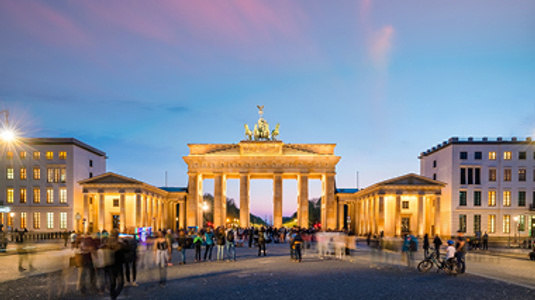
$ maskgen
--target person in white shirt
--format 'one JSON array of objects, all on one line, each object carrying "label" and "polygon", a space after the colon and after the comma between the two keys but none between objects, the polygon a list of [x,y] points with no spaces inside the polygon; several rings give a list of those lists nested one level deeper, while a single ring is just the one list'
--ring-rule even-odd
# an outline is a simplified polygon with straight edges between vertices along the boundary
[{"label": "person in white shirt", "polygon": [[454,258],[455,260],[455,256],[456,250],[454,246],[454,242],[453,240],[449,240],[447,241],[446,256],[445,261],[448,262],[448,263],[451,269],[452,261]]}]

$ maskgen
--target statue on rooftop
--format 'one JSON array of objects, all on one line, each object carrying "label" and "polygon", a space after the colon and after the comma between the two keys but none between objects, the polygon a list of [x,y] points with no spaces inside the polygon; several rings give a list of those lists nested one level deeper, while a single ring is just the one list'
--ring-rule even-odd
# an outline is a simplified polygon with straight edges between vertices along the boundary
[{"label": "statue on rooftop", "polygon": [[245,135],[247,140],[262,141],[275,141],[279,134],[279,123],[273,131],[270,131],[268,122],[263,118],[263,111],[264,105],[257,105],[259,112],[260,117],[258,121],[254,126],[254,130],[251,132],[248,125],[245,123]]}]

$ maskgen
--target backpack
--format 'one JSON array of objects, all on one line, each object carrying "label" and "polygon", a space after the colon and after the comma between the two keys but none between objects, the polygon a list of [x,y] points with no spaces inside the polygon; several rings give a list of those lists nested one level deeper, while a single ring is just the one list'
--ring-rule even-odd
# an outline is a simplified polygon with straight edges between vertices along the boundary
[{"label": "backpack", "polygon": [[416,242],[412,237],[411,240],[409,242],[409,251],[413,252],[417,251],[417,246]]},{"label": "backpack", "polygon": [[231,230],[227,232],[227,241],[229,242],[233,242],[234,240],[234,232]]}]

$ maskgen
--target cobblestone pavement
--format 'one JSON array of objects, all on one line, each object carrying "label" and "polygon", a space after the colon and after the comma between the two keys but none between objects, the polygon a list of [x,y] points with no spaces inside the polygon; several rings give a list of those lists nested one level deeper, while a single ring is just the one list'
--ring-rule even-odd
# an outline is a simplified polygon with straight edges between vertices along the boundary
[{"label": "cobblestone pavement", "polygon": [[[528,288],[470,274],[460,275],[456,277],[448,276],[443,273],[430,272],[423,274],[408,268],[400,262],[397,254],[370,255],[369,249],[360,249],[344,260],[328,259],[321,260],[311,253],[307,253],[302,263],[294,263],[289,260],[287,243],[282,245],[268,245],[268,256],[258,258],[255,251],[247,248],[238,248],[238,262],[211,262],[193,263],[193,250],[188,250],[187,265],[177,265],[169,268],[167,286],[162,288],[157,284],[158,274],[156,269],[143,269],[138,272],[138,287],[127,286],[119,298],[126,299],[243,299],[247,298],[266,299],[400,299],[406,298],[415,299],[459,298],[466,299],[534,299],[535,289]],[[63,272],[44,274],[27,274],[26,278],[0,283],[0,299],[106,299],[110,296],[96,294],[84,296],[75,290],[76,270],[66,268]],[[179,260],[176,251],[173,257],[175,263]],[[493,273],[501,273],[501,267],[497,267]]]}]

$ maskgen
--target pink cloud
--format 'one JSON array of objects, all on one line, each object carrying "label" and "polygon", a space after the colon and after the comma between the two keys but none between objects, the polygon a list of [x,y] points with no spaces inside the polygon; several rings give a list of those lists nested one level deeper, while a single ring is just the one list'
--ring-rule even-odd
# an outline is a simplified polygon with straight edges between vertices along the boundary
[{"label": "pink cloud", "polygon": [[394,29],[391,25],[387,25],[377,31],[371,36],[371,40],[369,48],[369,54],[373,64],[376,68],[381,69],[385,69],[388,65],[390,59],[390,55],[392,48],[392,42],[394,35]]}]

